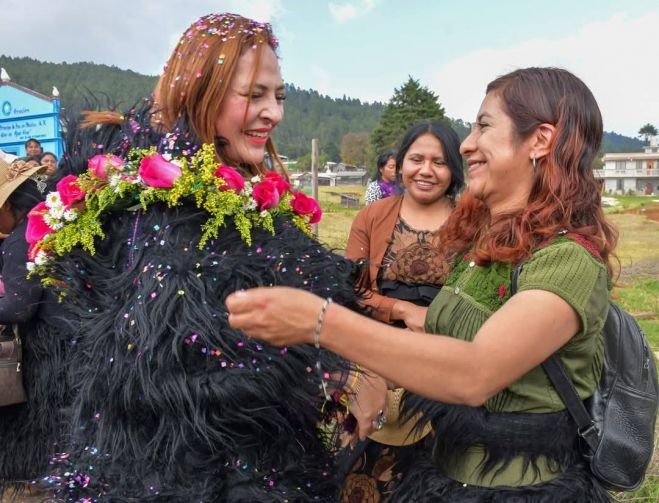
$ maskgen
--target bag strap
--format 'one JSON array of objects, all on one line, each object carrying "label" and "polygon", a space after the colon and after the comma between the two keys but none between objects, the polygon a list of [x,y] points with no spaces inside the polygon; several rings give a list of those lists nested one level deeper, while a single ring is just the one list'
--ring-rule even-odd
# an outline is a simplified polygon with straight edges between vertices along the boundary
[{"label": "bag strap", "polygon": [[[573,419],[577,425],[579,436],[584,439],[594,454],[599,443],[599,433],[595,424],[590,415],[586,409],[571,380],[557,355],[554,353],[542,363],[542,366]],[[511,296],[517,292],[517,282],[523,267],[523,262],[517,264],[513,267],[511,279]]]}]

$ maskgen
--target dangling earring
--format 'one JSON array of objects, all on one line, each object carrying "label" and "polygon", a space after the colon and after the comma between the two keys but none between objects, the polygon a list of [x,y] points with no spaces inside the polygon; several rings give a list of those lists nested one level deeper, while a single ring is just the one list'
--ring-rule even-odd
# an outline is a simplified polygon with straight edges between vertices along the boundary
[{"label": "dangling earring", "polygon": [[535,153],[533,154],[532,163],[534,170],[536,169],[536,157]]}]

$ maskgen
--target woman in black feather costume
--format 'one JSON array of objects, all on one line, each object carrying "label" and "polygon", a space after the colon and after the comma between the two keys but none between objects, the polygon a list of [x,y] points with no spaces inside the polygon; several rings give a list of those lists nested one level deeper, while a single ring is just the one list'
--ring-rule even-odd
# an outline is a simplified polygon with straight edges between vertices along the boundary
[{"label": "woman in black feather costume", "polygon": [[321,216],[314,201],[290,190],[269,135],[282,117],[283,87],[274,50],[277,45],[269,26],[230,14],[204,16],[186,31],[168,63],[151,102],[122,115],[111,112],[88,113],[82,127],[72,131],[61,170],[69,185],[60,197],[70,199],[74,216],[57,231],[42,226],[51,210],[33,211],[36,270],[62,295],[78,327],[72,338],[76,351],[66,366],[73,396],[67,411],[69,432],[44,481],[57,501],[156,501],[169,502],[334,501],[339,483],[332,468],[330,429],[319,426],[320,411],[333,405],[325,400],[349,368],[346,361],[312,346],[280,348],[256,342],[229,326],[223,299],[234,290],[259,286],[288,285],[331,297],[343,305],[356,306],[353,264],[328,251],[303,229]]}]

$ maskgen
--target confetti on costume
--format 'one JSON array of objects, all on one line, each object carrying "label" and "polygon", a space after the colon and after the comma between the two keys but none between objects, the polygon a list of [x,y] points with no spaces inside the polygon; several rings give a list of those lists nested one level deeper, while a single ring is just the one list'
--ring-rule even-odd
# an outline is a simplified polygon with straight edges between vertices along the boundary
[{"label": "confetti on costume", "polygon": [[[202,230],[211,217],[191,196],[170,207],[170,200],[151,200],[145,208],[134,194],[134,201],[122,201],[115,211],[108,207],[99,217],[103,232],[94,236],[92,255],[83,242],[49,258],[46,265],[49,276],[76,318],[75,353],[66,365],[74,394],[67,416],[70,439],[52,463],[52,470],[43,480],[60,501],[283,501],[335,501],[338,487],[324,435],[317,422],[323,402],[318,374],[312,370],[320,354],[312,345],[280,349],[251,340],[229,326],[224,301],[228,294],[242,288],[269,285],[300,287],[347,305],[355,305],[354,265],[327,250],[297,226],[294,213],[272,213],[272,227],[252,225],[248,240],[234,217],[228,215],[215,234],[202,239]],[[78,131],[70,141],[63,174],[78,175],[88,170],[88,160],[98,154],[111,154],[124,163],[131,152],[152,147],[165,158],[189,158],[203,150],[183,126],[170,135],[158,135],[150,128],[151,116],[147,108],[126,113],[121,124]],[[346,364],[324,350],[320,355],[323,369],[340,369]]]}]

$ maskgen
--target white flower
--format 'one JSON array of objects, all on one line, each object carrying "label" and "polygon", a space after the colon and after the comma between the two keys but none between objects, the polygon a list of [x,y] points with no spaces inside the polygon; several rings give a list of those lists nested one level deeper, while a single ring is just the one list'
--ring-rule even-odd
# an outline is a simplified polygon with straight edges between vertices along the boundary
[{"label": "white flower", "polygon": [[26,262],[26,268],[28,272],[31,272],[35,270],[36,266],[36,264],[35,263],[30,261],[31,262]]},{"label": "white flower", "polygon": [[55,217],[49,212],[43,216],[44,222],[52,229],[57,230],[58,228],[56,227],[60,222],[59,218]]},{"label": "white flower", "polygon": [[52,218],[57,219],[61,219],[63,216],[65,211],[65,207],[61,204],[59,204],[51,207],[48,213]]},{"label": "white flower", "polygon": [[42,251],[38,251],[35,257],[34,264],[37,266],[45,265],[48,260],[48,256]]},{"label": "white flower", "polygon": [[169,161],[171,161],[172,158],[171,153],[164,153],[160,155],[166,160]]},{"label": "white flower", "polygon": [[57,231],[63,228],[65,223],[60,220],[57,221],[57,222],[52,225],[51,226],[52,229],[56,231]]},{"label": "white flower", "polygon": [[264,218],[268,215],[268,211],[267,210],[263,210],[259,213],[260,217]]},{"label": "white flower", "polygon": [[253,184],[260,182],[260,178],[257,174],[250,179],[250,180]]},{"label": "white flower", "polygon": [[244,206],[245,210],[248,211],[252,211],[256,209],[257,208],[257,204],[255,200],[252,198],[250,198],[246,204]]},{"label": "white flower", "polygon": [[63,214],[63,219],[69,222],[76,220],[78,215],[76,210],[74,209],[67,209]]},{"label": "white flower", "polygon": [[116,188],[118,185],[121,179],[120,175],[118,174],[114,174],[110,176],[109,181],[109,185],[114,188]]},{"label": "white flower", "polygon": [[47,196],[45,201],[46,205],[48,208],[52,208],[56,206],[60,206],[62,205],[61,198],[59,192],[55,191],[54,192],[50,192]]}]

